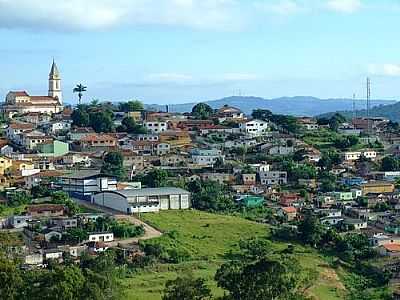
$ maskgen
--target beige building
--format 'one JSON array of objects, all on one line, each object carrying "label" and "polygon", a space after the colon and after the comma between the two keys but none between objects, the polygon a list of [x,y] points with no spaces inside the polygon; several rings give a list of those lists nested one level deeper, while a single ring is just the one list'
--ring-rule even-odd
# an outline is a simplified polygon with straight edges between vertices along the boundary
[{"label": "beige building", "polygon": [[61,76],[55,63],[53,60],[48,82],[49,86],[48,91],[48,95],[44,96],[31,96],[25,91],[11,91],[6,95],[5,103],[2,107],[2,111],[6,116],[11,117],[16,114],[36,113],[51,114],[58,113],[63,110],[63,103],[61,85]]}]

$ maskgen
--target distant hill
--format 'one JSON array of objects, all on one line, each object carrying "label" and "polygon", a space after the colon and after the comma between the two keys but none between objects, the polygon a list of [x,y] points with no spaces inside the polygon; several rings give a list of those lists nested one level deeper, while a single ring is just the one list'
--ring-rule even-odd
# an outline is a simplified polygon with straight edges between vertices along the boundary
[{"label": "distant hill", "polygon": [[[393,121],[400,122],[400,102],[397,102],[393,104],[381,105],[373,107],[370,111],[370,116],[379,117],[384,117]],[[351,118],[354,114],[358,117],[363,117],[367,116],[367,112],[364,108],[363,110],[356,110],[355,112],[347,110],[338,112],[342,114],[348,118]],[[335,112],[332,112],[320,115],[322,117],[328,117],[332,116]]]},{"label": "distant hill", "polygon": [[[259,97],[238,96],[237,96],[223,98],[218,100],[202,101],[208,104],[215,109],[221,107],[226,104],[240,109],[247,114],[249,114],[255,109],[267,109],[277,114],[287,114],[297,116],[314,116],[330,112],[351,110],[353,106],[353,99],[321,99],[309,96],[284,97],[272,99],[267,99]],[[190,112],[196,103],[186,103],[184,104],[177,104],[169,105],[169,110],[172,112]],[[392,104],[396,101],[384,100],[373,100],[370,105],[375,106],[385,104]],[[146,108],[150,109],[165,111],[166,107],[165,105],[146,105]],[[360,108],[365,107],[365,100],[356,100],[356,108]]]}]

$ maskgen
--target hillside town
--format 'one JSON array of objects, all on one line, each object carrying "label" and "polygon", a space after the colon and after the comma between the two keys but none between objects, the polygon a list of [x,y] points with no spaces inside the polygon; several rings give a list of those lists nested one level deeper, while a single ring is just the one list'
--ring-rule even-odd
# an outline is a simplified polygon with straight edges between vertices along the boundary
[{"label": "hillside town", "polygon": [[[270,111],[258,109],[248,116],[238,108],[227,105],[214,109],[205,103],[198,103],[187,113],[173,113],[167,105],[163,111],[152,111],[137,100],[116,103],[85,99],[85,86],[79,84],[75,90],[80,104],[72,106],[63,102],[60,72],[54,60],[50,69],[47,96],[31,96],[28,91],[11,91],[6,95],[2,110],[0,149],[0,226],[1,248],[9,258],[18,259],[18,268],[29,270],[48,268],[55,262],[61,264],[80,261],[87,256],[95,257],[113,249],[131,263],[144,264],[146,258],[154,256],[169,263],[183,262],[188,254],[184,251],[154,246],[159,237],[174,239],[172,228],[160,228],[156,222],[148,222],[146,215],[156,214],[163,219],[166,211],[184,212],[195,211],[212,213],[217,219],[229,216],[246,220],[272,231],[273,238],[291,245],[301,243],[317,248],[336,249],[338,259],[344,264],[373,257],[377,263],[373,265],[374,274],[385,274],[386,282],[395,288],[400,266],[400,141],[399,124],[380,117],[355,117],[347,119],[338,113],[328,117],[300,117],[277,115]],[[166,250],[167,256],[154,253]]]}]

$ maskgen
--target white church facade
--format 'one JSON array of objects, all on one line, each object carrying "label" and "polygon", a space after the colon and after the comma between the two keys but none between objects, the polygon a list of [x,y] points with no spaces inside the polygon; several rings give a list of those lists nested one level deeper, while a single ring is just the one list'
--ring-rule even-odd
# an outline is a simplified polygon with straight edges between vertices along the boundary
[{"label": "white church facade", "polygon": [[36,113],[51,114],[60,113],[63,109],[63,104],[60,73],[54,60],[49,75],[49,81],[48,96],[31,96],[25,91],[10,91],[7,95],[4,103],[2,107],[2,111],[6,116],[11,117],[16,114]]}]

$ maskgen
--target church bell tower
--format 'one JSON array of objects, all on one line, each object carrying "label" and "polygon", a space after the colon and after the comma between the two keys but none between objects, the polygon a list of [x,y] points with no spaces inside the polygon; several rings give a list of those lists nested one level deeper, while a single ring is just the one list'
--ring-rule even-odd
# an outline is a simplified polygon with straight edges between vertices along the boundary
[{"label": "church bell tower", "polygon": [[49,85],[48,96],[58,99],[61,105],[63,104],[61,85],[61,79],[59,71],[56,64],[54,60],[53,61],[49,75]]}]

